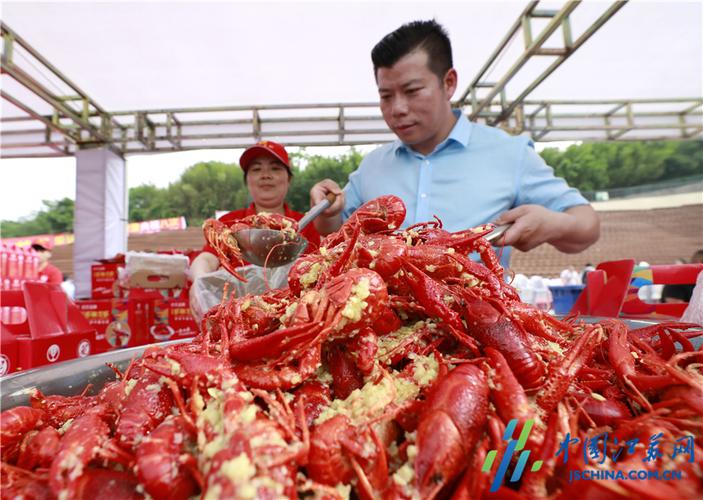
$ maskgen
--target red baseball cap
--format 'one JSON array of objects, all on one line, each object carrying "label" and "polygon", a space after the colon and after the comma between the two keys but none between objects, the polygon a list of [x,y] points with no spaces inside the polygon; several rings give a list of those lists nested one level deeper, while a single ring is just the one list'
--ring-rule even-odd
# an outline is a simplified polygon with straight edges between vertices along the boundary
[{"label": "red baseball cap", "polygon": [[239,163],[241,168],[246,172],[248,169],[251,162],[257,157],[263,155],[274,158],[282,162],[291,174],[289,157],[287,152],[283,145],[272,141],[261,141],[246,149],[240,158]]},{"label": "red baseball cap", "polygon": [[52,250],[54,245],[50,238],[37,238],[33,240],[32,239],[31,247],[37,250],[36,246],[37,247],[40,247],[46,250]]}]

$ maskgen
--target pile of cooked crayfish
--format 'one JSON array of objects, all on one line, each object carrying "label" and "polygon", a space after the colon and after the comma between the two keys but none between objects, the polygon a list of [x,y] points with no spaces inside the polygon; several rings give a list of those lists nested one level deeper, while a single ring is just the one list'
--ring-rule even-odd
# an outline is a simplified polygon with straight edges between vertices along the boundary
[{"label": "pile of cooked crayfish", "polygon": [[[450,234],[438,220],[401,229],[406,208],[398,197],[384,196],[362,206],[339,231],[325,238],[317,251],[299,259],[289,273],[289,287],[254,296],[228,297],[204,316],[201,334],[191,343],[150,348],[96,395],[54,396],[33,391],[31,405],[2,412],[2,496],[33,498],[188,498],[199,495],[205,498],[480,498],[494,494],[502,498],[586,497],[591,498],[700,498],[703,494],[703,353],[694,346],[702,332],[697,325],[669,322],[634,330],[616,318],[590,323],[573,316],[559,319],[521,302],[484,235],[491,230],[490,224]],[[678,481],[630,480],[625,475],[585,482],[569,481],[574,473],[634,470],[666,469],[680,472]],[[652,460],[652,436],[662,443],[688,442],[685,454],[660,447]],[[212,238],[222,258],[238,259],[229,238]],[[518,435],[527,454],[513,452]],[[482,262],[468,258],[475,251]]]}]

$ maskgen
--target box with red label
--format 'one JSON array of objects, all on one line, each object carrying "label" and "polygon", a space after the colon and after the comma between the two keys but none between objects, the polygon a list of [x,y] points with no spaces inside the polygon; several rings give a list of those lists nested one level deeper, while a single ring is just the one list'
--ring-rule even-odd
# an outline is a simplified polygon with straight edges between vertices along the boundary
[{"label": "box with red label", "polygon": [[19,364],[21,369],[32,368],[52,363],[70,360],[91,355],[94,343],[94,332],[70,332],[72,333],[61,334],[35,339],[28,337],[18,337]]},{"label": "box with red label", "polygon": [[119,298],[123,296],[123,291],[119,285],[119,270],[125,267],[125,263],[114,262],[110,263],[105,263],[95,264],[91,266],[91,299],[102,299]]},{"label": "box with red label", "polygon": [[191,313],[188,298],[158,300],[154,302],[153,316],[149,330],[149,334],[152,342],[159,342],[196,336],[199,331],[198,325]]},{"label": "box with red label", "polygon": [[[66,295],[59,285],[35,282],[25,282],[21,291],[1,291],[0,298],[4,307],[23,308],[26,312],[21,321],[9,322],[2,321],[0,326],[3,343],[10,335],[16,343],[17,350],[16,359],[11,353],[8,357],[12,371],[37,367],[47,364],[86,356],[96,351],[96,332],[83,316],[78,308]],[[8,341],[8,349],[12,349],[13,341]],[[3,345],[3,354],[7,351]]]},{"label": "box with red label", "polygon": [[0,330],[0,377],[12,373],[21,369],[19,362],[18,344],[16,336],[6,330],[3,326]]},{"label": "box with red label", "polygon": [[152,300],[187,298],[189,289],[188,283],[187,282],[183,288],[178,287],[174,288],[144,288],[140,287],[126,288],[121,288],[120,297],[124,298],[147,299],[154,299]]},{"label": "box with red label", "polygon": [[97,331],[97,349],[101,352],[112,349],[138,346],[151,342],[148,331],[153,313],[153,298],[138,298],[134,299],[116,299],[84,300],[76,303],[86,319]]},{"label": "box with red label", "polygon": [[[128,325],[128,303],[126,299],[89,299],[76,301],[76,305],[90,325],[96,330],[96,348],[97,352],[104,352],[113,348],[129,346],[129,333],[130,329]],[[107,335],[109,329],[111,335]]]}]

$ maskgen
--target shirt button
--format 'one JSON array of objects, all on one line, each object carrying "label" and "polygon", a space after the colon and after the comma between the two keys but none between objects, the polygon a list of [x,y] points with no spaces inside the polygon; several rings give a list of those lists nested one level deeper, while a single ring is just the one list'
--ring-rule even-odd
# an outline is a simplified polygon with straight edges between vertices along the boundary
[{"label": "shirt button", "polygon": [[429,164],[429,160],[424,160],[423,164],[426,166],[430,165]]},{"label": "shirt button", "polygon": [[427,194],[425,193],[421,193],[421,198],[423,198],[423,199],[427,197]]}]

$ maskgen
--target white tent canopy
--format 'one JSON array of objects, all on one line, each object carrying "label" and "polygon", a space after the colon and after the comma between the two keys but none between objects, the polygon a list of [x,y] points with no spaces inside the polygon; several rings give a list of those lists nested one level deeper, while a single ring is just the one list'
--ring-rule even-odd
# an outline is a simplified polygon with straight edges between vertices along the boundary
[{"label": "white tent canopy", "polygon": [[[460,77],[459,89],[465,88],[525,6],[526,2],[290,2],[276,3],[254,2],[185,3],[177,2],[4,2],[3,20],[108,111],[184,107],[353,102],[377,101],[369,50],[382,36],[410,20],[435,18],[448,29],[453,44],[455,65]],[[611,19],[594,36],[529,96],[536,99],[588,99],[688,97],[701,95],[703,67],[701,2],[630,2]],[[585,2],[571,14],[574,33],[584,30],[605,8],[605,2]],[[564,2],[543,2],[539,8],[561,7]],[[3,114],[17,112],[3,102]],[[510,47],[519,54],[521,42]],[[519,76],[526,82],[532,74]],[[498,75],[503,68],[499,65],[494,72]],[[508,55],[502,64],[512,63]]]}]

